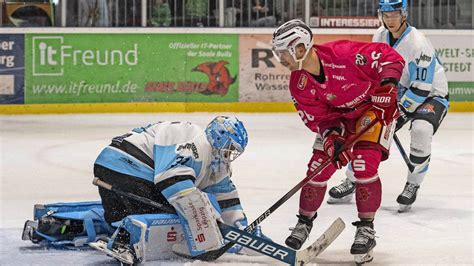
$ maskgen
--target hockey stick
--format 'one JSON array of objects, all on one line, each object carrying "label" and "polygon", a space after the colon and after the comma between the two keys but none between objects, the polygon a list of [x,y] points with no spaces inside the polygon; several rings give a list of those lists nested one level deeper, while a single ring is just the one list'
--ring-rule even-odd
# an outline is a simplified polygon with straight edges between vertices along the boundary
[{"label": "hockey stick", "polygon": [[396,145],[402,157],[408,168],[410,172],[413,172],[415,167],[412,165],[401,143],[397,135],[394,132],[393,138]]},{"label": "hockey stick", "polygon": [[400,153],[410,172],[413,172],[415,167],[411,163],[396,133],[397,131],[401,129],[404,125],[412,120],[413,119],[406,115],[405,116],[403,123],[395,129],[395,132],[393,136],[394,141]]},{"label": "hockey stick", "polygon": [[174,208],[170,207],[144,197],[128,192],[126,192],[116,188],[110,184],[103,181],[96,177],[95,176],[92,183],[95,185],[111,191],[128,198],[130,198],[143,203],[157,208],[164,212],[173,214],[177,214]]},{"label": "hockey stick", "polygon": [[280,261],[293,265],[302,265],[311,262],[333,242],[340,234],[344,230],[345,225],[341,218],[337,218],[331,225],[315,242],[304,250],[296,251],[290,248],[283,246],[271,241],[257,237],[254,235],[245,231],[223,224],[218,225],[225,239],[271,257]]},{"label": "hockey stick", "polygon": [[[284,203],[290,198],[301,188],[324,169],[331,163],[333,159],[329,158],[324,161],[309,175],[302,180],[269,208],[254,221],[249,225],[245,229],[246,232],[252,232],[256,227],[259,224]],[[192,259],[196,259],[204,261],[211,261],[215,260],[221,256],[229,249],[233,246],[234,243],[230,242],[224,246],[220,249],[208,252],[191,258]],[[379,122],[377,118],[373,120],[359,132],[351,137],[341,148],[342,151],[347,149],[351,147],[357,139]]]},{"label": "hockey stick", "polygon": [[[239,244],[262,254],[292,265],[302,265],[311,261],[328,247],[339,235],[344,230],[345,225],[341,218],[338,218],[312,245],[305,249],[300,251],[296,251],[286,247],[244,231],[227,225],[218,221],[219,228],[224,238],[229,241]],[[93,184],[116,193],[154,207],[171,212],[169,207],[144,197],[118,189],[96,177],[93,180]],[[91,246],[104,252],[113,257],[118,259],[123,262],[128,263],[133,263],[131,256],[127,258],[121,256],[115,256],[114,252],[109,252],[104,248],[97,245],[91,245]],[[187,253],[183,251],[180,255],[187,257]]]}]

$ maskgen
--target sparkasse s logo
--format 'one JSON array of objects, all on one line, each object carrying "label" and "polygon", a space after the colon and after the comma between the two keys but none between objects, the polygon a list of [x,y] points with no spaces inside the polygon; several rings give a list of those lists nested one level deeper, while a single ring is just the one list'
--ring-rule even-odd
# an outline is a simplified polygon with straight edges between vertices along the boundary
[{"label": "sparkasse s logo", "polygon": [[114,49],[115,47],[83,49],[78,49],[71,45],[65,44],[65,37],[61,36],[37,36],[32,38],[32,64],[33,76],[63,76],[65,73],[65,68],[73,66],[89,67],[90,66],[102,66],[125,65],[134,66],[138,64],[138,44],[134,43],[133,47],[121,47]]}]

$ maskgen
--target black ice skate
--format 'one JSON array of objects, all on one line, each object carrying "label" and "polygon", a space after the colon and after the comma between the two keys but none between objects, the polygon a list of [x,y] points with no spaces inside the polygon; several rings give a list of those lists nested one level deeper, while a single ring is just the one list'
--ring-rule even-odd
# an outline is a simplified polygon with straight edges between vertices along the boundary
[{"label": "black ice skate", "polygon": [[407,182],[402,193],[398,196],[397,201],[400,204],[398,212],[402,213],[411,209],[411,205],[415,202],[417,194],[418,188],[419,190],[419,185],[414,184],[410,183]]},{"label": "black ice skate", "polygon": [[298,219],[298,221],[295,227],[289,229],[292,231],[290,236],[286,239],[285,244],[290,247],[296,250],[299,250],[308,237],[311,231],[313,224],[314,219],[317,217],[317,213],[312,217],[313,218],[302,215],[297,215]]},{"label": "black ice skate", "polygon": [[22,240],[29,240],[36,244],[40,244],[44,239],[45,241],[45,236],[53,237],[57,240],[71,240],[75,237],[80,233],[84,231],[84,228],[81,222],[66,219],[61,219],[50,216],[46,216],[37,221],[26,220],[22,235]]},{"label": "black ice skate", "polygon": [[352,223],[352,224],[357,227],[355,238],[354,242],[351,247],[351,254],[354,254],[356,264],[359,265],[372,261],[373,257],[372,253],[373,249],[376,245],[375,236],[375,231],[373,228],[373,222],[359,221]]},{"label": "black ice skate", "polygon": [[327,201],[328,204],[349,203],[352,199],[355,191],[355,184],[347,178],[342,182],[342,183],[336,186],[332,187],[329,191],[329,197]]}]

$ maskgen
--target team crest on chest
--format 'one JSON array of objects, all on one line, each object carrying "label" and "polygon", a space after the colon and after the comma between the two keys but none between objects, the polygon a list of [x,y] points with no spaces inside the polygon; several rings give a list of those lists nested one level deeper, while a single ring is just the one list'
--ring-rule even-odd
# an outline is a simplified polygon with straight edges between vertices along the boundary
[{"label": "team crest on chest", "polygon": [[297,88],[301,90],[305,90],[304,89],[307,83],[308,78],[305,74],[301,75],[299,79],[297,84]]},{"label": "team crest on chest", "polygon": [[325,95],[327,100],[330,101],[334,100],[337,96],[336,95],[331,93],[328,93]]}]

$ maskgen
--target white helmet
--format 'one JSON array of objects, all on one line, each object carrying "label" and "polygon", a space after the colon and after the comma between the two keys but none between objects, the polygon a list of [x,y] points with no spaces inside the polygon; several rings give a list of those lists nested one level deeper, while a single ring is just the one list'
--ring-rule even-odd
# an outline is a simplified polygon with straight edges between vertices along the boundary
[{"label": "white helmet", "polygon": [[[311,49],[309,49],[313,46],[311,29],[302,21],[298,19],[293,19],[283,24],[274,31],[272,41],[272,50],[275,57],[281,63],[281,52],[287,50],[294,59],[295,61],[299,63],[301,69],[301,62],[304,60]],[[303,44],[306,50],[305,55],[300,59],[296,59],[296,45]]]}]

